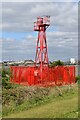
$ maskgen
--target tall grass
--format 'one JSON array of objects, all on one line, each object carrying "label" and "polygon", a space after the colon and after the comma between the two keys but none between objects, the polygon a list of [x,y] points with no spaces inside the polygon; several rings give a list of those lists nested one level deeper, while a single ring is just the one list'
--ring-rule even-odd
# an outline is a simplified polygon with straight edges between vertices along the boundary
[{"label": "tall grass", "polygon": [[74,85],[60,86],[59,87],[57,86],[53,88],[35,87],[25,87],[19,86],[14,89],[7,89],[9,90],[4,89],[3,92],[3,116],[7,116],[9,114],[25,110],[27,110],[35,106],[42,105],[40,104],[45,104],[51,101],[58,99],[63,99],[64,97],[67,98],[68,96],[72,96],[77,95],[77,84]]}]

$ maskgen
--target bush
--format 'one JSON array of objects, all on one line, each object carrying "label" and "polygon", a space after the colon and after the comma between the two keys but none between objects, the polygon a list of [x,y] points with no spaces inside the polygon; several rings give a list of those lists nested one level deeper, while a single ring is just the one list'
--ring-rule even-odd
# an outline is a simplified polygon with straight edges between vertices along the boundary
[{"label": "bush", "polygon": [[77,76],[76,78],[76,82],[80,83],[80,76]]},{"label": "bush", "polygon": [[2,67],[2,77],[6,77],[6,74],[9,78],[10,74],[10,70],[11,69],[7,68]]},{"label": "bush", "polygon": [[62,61],[58,60],[59,61],[52,62],[50,65],[50,67],[61,66],[65,65],[64,64]]},{"label": "bush", "polygon": [[6,89],[8,89],[12,88],[12,84],[10,83],[8,78],[2,78],[2,87]]},{"label": "bush", "polygon": [[2,71],[2,87],[7,88],[5,89],[10,89],[12,86],[10,82],[10,72],[9,68],[7,69],[6,70],[3,66]]}]

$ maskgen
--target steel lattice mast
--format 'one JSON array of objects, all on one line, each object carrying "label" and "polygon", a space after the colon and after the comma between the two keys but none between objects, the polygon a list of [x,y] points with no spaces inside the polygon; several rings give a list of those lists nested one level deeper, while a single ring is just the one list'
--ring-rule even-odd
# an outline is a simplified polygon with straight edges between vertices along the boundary
[{"label": "steel lattice mast", "polygon": [[34,31],[38,31],[38,36],[36,48],[35,64],[36,66],[39,65],[40,65],[41,68],[46,65],[47,67],[48,65],[48,53],[47,48],[46,33],[46,29],[49,27],[50,23],[50,16],[46,16],[44,17],[39,17],[37,18],[37,22],[34,23]]},{"label": "steel lattice mast", "polygon": [[34,31],[38,31],[38,36],[36,48],[35,64],[36,67],[38,65],[40,68],[40,75],[41,79],[40,77],[41,81],[42,79],[43,74],[42,76],[43,72],[42,74],[44,66],[47,66],[48,68],[48,52],[47,47],[46,34],[46,30],[50,25],[50,16],[46,16],[42,17],[37,17],[37,22],[34,22]]}]

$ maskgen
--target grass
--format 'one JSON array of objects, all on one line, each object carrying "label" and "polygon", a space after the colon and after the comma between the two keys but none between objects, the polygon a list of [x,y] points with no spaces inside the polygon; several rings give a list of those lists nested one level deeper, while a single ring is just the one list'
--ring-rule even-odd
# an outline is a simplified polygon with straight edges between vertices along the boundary
[{"label": "grass", "polygon": [[78,116],[78,108],[77,104],[78,105],[77,101],[77,97],[75,96],[71,98],[70,97],[67,99],[62,99],[60,98],[55,101],[50,101],[52,102],[43,105],[37,106],[26,111],[24,111],[14,114],[12,114],[6,117],[13,118],[57,118],[55,117],[60,118],[67,118],[65,117],[70,118],[68,117],[73,118],[79,117]]},{"label": "grass", "polygon": [[[2,105],[3,103],[2,110],[2,116],[6,118],[77,118],[78,116],[78,86],[77,84],[73,85],[60,86],[56,86],[52,88],[46,89],[42,88],[35,86],[37,87],[29,87],[11,84],[9,82],[9,78],[7,79],[3,71],[3,79],[2,86],[3,84],[2,93]],[[79,85],[80,81],[80,77],[79,75],[76,79]]]},{"label": "grass", "polygon": [[[11,113],[4,117],[7,118],[77,118],[78,116],[78,97],[77,88],[76,90],[74,86],[72,89],[64,94],[60,94],[60,95],[54,97],[53,94],[52,92],[55,92],[54,89],[53,89],[51,93],[52,93],[50,96],[46,97],[45,98],[44,100],[37,104],[34,104],[34,101],[33,104],[30,106],[28,106],[30,108],[26,110],[25,111],[24,106],[26,109],[26,105],[27,105],[25,101],[21,106],[16,107],[16,111],[18,112],[14,113]],[[24,109],[20,111],[21,108]]]}]

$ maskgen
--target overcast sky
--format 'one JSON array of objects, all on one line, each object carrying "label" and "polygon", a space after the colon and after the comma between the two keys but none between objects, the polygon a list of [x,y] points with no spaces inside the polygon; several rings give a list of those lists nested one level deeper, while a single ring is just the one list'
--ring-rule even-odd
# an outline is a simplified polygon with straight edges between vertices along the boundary
[{"label": "overcast sky", "polygon": [[[49,15],[50,17],[50,27],[46,30],[47,37],[49,60],[53,61],[54,60],[60,60],[58,59],[65,61],[70,59],[71,58],[76,58],[77,60],[78,54],[78,3],[76,2],[42,2],[44,3],[38,2],[3,2],[2,5],[2,24],[0,20],[0,30],[2,29],[2,38],[0,38],[0,42],[4,41],[3,42],[2,51],[2,59],[5,60],[18,60],[33,59],[34,61],[36,48],[37,33],[38,32],[34,31],[34,23],[36,20],[37,16]],[[1,32],[0,31],[0,36],[1,36]],[[1,56],[1,52],[0,50],[0,54]]]}]

